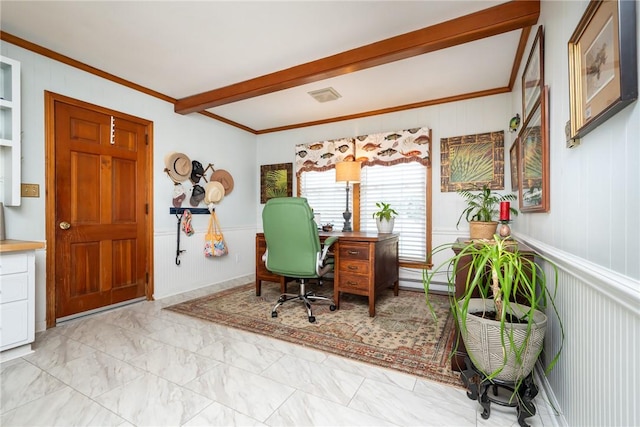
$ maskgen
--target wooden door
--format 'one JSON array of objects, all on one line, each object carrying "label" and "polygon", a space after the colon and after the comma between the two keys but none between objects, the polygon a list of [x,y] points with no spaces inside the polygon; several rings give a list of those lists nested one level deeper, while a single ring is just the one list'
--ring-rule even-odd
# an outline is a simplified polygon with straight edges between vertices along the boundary
[{"label": "wooden door", "polygon": [[58,101],[54,103],[55,185],[55,218],[52,226],[55,230],[55,319],[144,296],[149,272],[148,245],[148,207],[147,156],[146,125],[128,117],[113,116],[97,109]]}]

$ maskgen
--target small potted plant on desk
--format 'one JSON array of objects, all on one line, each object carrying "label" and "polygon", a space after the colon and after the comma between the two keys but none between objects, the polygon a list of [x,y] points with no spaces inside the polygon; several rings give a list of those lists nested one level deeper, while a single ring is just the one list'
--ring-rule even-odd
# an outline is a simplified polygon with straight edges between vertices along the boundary
[{"label": "small potted plant on desk", "polygon": [[[463,217],[469,222],[470,236],[471,239],[482,239],[491,240],[496,231],[497,223],[495,219],[499,206],[501,202],[517,200],[514,194],[502,195],[493,191],[485,184],[481,190],[475,192],[470,190],[459,190],[458,193],[466,200],[466,206],[457,221],[456,227],[458,227]],[[508,211],[516,217],[519,211],[509,206]]]},{"label": "small potted plant on desk", "polygon": [[[485,240],[451,243],[439,246],[431,254],[452,250],[454,255],[429,271],[423,271],[423,281],[427,303],[431,309],[429,294],[430,286],[436,273],[451,266],[458,273],[466,267],[464,292],[456,298],[454,274],[447,274],[450,293],[450,307],[468,356],[466,369],[462,371],[462,379],[467,387],[469,399],[479,400],[484,410],[482,416],[485,420],[490,416],[490,401],[509,406],[517,406],[518,420],[521,426],[527,426],[523,419],[534,415],[536,411],[532,401],[538,391],[533,381],[532,370],[543,348],[547,316],[543,310],[557,318],[563,343],[564,332],[554,300],[558,283],[557,266],[544,256],[535,255],[550,266],[553,274],[548,276],[534,258],[519,252],[517,242],[494,235],[493,240]],[[487,394],[491,386],[495,390],[499,387],[503,387],[512,393],[507,403]],[[548,365],[547,373],[554,367],[562,350],[561,346]],[[456,352],[459,344],[457,340],[452,353]]]},{"label": "small potted plant on desk", "polygon": [[377,202],[375,206],[379,209],[373,213],[372,217],[376,219],[376,223],[377,227],[379,233],[392,233],[394,225],[394,218],[399,214],[392,208],[391,208],[389,203]]}]

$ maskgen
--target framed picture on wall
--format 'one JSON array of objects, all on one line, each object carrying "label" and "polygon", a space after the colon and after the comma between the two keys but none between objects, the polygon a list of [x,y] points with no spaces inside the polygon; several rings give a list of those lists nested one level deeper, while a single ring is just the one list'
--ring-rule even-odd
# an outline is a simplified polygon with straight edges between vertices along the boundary
[{"label": "framed picture on wall", "polygon": [[455,192],[459,190],[476,190],[484,185],[488,186],[492,189],[504,189],[504,131],[485,133],[445,138],[441,138],[441,192]]},{"label": "framed picture on wall", "polygon": [[548,88],[545,86],[542,98],[523,127],[518,138],[519,166],[518,180],[519,196],[519,206],[521,212],[547,212],[549,208],[549,143]]},{"label": "framed picture on wall", "polygon": [[511,146],[509,153],[510,153],[510,168],[511,184],[511,188],[512,192],[517,192],[519,188],[519,138],[517,137]]},{"label": "framed picture on wall", "polygon": [[571,138],[575,139],[583,136],[604,122],[638,97],[637,64],[636,6],[637,1],[591,1],[569,41],[569,74],[571,121]]},{"label": "framed picture on wall", "polygon": [[529,117],[539,101],[544,83],[544,42],[543,27],[539,25],[524,71],[522,77],[522,100],[523,122],[527,121]]},{"label": "framed picture on wall", "polygon": [[284,164],[261,165],[260,175],[261,181],[261,203],[264,204],[271,198],[284,197],[292,197],[292,163],[282,163]]}]

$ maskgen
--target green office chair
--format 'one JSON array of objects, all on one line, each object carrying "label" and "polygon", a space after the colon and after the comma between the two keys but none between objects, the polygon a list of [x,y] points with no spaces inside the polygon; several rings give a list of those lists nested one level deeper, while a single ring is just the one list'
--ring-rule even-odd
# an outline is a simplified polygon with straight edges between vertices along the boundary
[{"label": "green office chair", "polygon": [[271,313],[272,317],[277,317],[277,309],[287,301],[295,299],[305,303],[307,310],[309,322],[315,322],[315,318],[312,313],[311,303],[317,301],[330,301],[330,311],[337,309],[331,298],[316,295],[306,291],[305,287],[307,279],[315,278],[319,279],[333,269],[333,264],[326,262],[329,247],[336,241],[337,237],[328,237],[321,249],[317,226],[313,218],[313,213],[305,198],[284,197],[270,199],[266,204],[262,213],[264,234],[267,248],[263,258],[266,268],[272,272],[287,277],[292,277],[298,279],[300,284],[298,294],[283,293]]}]

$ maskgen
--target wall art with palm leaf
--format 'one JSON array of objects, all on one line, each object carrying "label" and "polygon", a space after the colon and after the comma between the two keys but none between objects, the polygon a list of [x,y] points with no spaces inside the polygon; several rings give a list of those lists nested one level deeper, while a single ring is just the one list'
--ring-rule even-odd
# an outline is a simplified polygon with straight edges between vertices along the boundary
[{"label": "wall art with palm leaf", "polygon": [[261,165],[261,169],[260,173],[261,179],[261,203],[264,204],[271,198],[286,197],[292,197],[292,163],[285,163],[283,164]]},{"label": "wall art with palm leaf", "polygon": [[474,190],[485,185],[494,190],[504,189],[504,131],[486,133],[446,138],[441,138],[441,192],[455,192],[459,190]]},{"label": "wall art with palm leaf", "polygon": [[519,145],[519,162],[520,170],[519,191],[520,211],[525,212],[547,212],[549,208],[549,152],[548,99],[549,93],[548,86],[544,86],[541,100],[534,109],[524,125],[518,137]]}]

